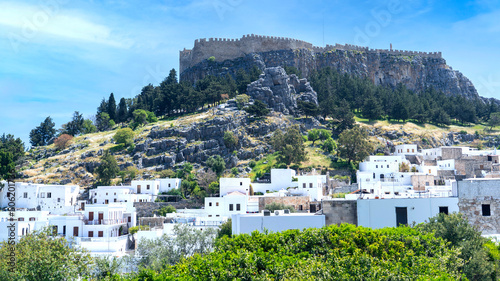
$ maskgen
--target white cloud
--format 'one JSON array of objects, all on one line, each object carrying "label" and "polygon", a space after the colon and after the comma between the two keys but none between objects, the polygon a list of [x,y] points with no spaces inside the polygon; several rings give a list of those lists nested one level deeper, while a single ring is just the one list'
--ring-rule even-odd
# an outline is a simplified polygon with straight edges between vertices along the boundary
[{"label": "white cloud", "polygon": [[86,42],[120,48],[128,48],[131,44],[130,40],[127,40],[114,33],[112,28],[105,25],[93,22],[90,17],[81,13],[67,9],[61,2],[66,2],[61,0],[57,1],[53,0],[39,5],[26,4],[13,2],[6,2],[0,3],[0,24],[11,27],[11,32],[9,32],[9,37],[21,41],[29,41],[43,35],[53,36],[59,39],[82,42]]}]

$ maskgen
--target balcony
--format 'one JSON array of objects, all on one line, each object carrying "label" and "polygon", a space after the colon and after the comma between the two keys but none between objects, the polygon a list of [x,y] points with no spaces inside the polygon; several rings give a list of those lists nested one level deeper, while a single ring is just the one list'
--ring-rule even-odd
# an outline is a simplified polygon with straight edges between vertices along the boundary
[{"label": "balcony", "polygon": [[125,219],[107,219],[93,220],[89,220],[85,219],[84,221],[85,225],[109,225],[122,224],[126,224],[129,222]]}]

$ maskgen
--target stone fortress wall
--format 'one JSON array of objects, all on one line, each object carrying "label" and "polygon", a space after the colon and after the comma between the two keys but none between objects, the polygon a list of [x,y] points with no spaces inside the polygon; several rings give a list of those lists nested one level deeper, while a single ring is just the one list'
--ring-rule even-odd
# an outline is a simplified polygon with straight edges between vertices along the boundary
[{"label": "stone fortress wall", "polygon": [[309,49],[316,53],[321,53],[336,50],[356,51],[374,53],[382,53],[394,55],[413,56],[417,56],[435,58],[442,58],[441,52],[421,52],[401,50],[374,49],[348,44],[343,45],[338,44],[321,47],[314,46],[310,43],[304,41],[289,38],[269,36],[264,36],[251,34],[245,35],[239,39],[215,38],[203,39],[196,39],[193,49],[185,49],[180,51],[180,74],[186,69],[195,65],[203,60],[213,56],[217,62],[238,58],[250,53],[264,52],[282,50]]}]

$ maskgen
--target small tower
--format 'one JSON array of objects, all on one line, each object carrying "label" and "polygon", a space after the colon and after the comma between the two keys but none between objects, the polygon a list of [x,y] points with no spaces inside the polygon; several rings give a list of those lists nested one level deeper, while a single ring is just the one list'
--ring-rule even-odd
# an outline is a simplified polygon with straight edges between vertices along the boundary
[{"label": "small tower", "polygon": [[390,43],[390,51],[392,51],[393,50],[392,45],[392,43]]}]

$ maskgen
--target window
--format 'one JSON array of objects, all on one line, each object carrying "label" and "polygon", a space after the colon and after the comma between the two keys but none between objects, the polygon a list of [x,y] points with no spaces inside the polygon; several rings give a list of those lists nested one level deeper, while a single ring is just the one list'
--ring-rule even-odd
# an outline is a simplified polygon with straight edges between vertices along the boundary
[{"label": "window", "polygon": [[431,169],[429,169],[429,173],[431,173]]},{"label": "window", "polygon": [[24,218],[20,217],[19,216],[18,221],[24,221]]},{"label": "window", "polygon": [[93,231],[89,231],[88,233],[88,237],[93,237]]},{"label": "window", "polygon": [[64,225],[63,228],[63,235],[66,235],[66,225]]},{"label": "window", "polygon": [[303,210],[303,206],[301,205],[299,205],[299,211],[302,211]]},{"label": "window", "polygon": [[378,165],[376,165],[376,168],[378,168]]},{"label": "window", "polygon": [[57,198],[57,202],[60,203],[60,198]]},{"label": "window", "polygon": [[313,188],[313,183],[309,183],[309,188]]},{"label": "window", "polygon": [[24,191],[23,198],[28,198],[28,194],[29,193],[25,192]]},{"label": "window", "polygon": [[35,221],[36,220],[35,217],[31,217],[30,216],[29,221]]},{"label": "window", "polygon": [[220,215],[216,215],[216,217],[220,217]]},{"label": "window", "polygon": [[425,185],[428,186],[429,186],[429,182],[425,182]]},{"label": "window", "polygon": [[129,215],[128,220],[129,224],[131,221],[131,217]]},{"label": "window", "polygon": [[171,186],[170,182],[168,185],[169,189]]},{"label": "window", "polygon": [[108,204],[109,202],[110,201],[106,199],[105,202],[105,204]]},{"label": "window", "polygon": [[303,183],[303,188],[306,188],[306,183]]},{"label": "window", "polygon": [[213,206],[212,205],[212,202],[209,202],[209,207]]},{"label": "window", "polygon": [[208,217],[212,217],[212,215],[208,215]]},{"label": "window", "polygon": [[113,194],[116,195],[116,192]]},{"label": "window", "polygon": [[407,149],[408,154],[409,153],[409,149]]},{"label": "window", "polygon": [[449,214],[448,213],[448,206],[440,206],[439,209],[439,213]]},{"label": "window", "polygon": [[240,204],[236,204],[236,211],[240,211],[241,209],[241,208]]},{"label": "window", "polygon": [[219,206],[219,202],[216,202],[216,206]]},{"label": "window", "polygon": [[490,204],[482,204],[482,215],[485,216],[491,216]]},{"label": "window", "polygon": [[48,192],[47,194],[47,198],[51,198],[51,192]]},{"label": "window", "polygon": [[97,199],[94,199],[94,203],[97,203]]},{"label": "window", "polygon": [[412,153],[414,153],[414,149],[412,149]]},{"label": "window", "polygon": [[151,189],[150,188],[150,185],[147,185],[147,190]]},{"label": "window", "polygon": [[98,231],[98,237],[103,237],[103,231]]},{"label": "window", "polygon": [[480,165],[480,169],[484,169],[484,165]]},{"label": "window", "polygon": [[376,174],[374,172],[373,174],[373,179],[377,178],[376,177]]},{"label": "window", "polygon": [[74,237],[78,237],[79,232],[79,228],[78,227],[74,227],[73,230],[73,235]]},{"label": "window", "polygon": [[240,182],[240,186],[242,186],[242,182]]},{"label": "window", "polygon": [[108,193],[105,194],[108,195]]},{"label": "window", "polygon": [[117,199],[115,197],[114,202],[117,202]]},{"label": "window", "polygon": [[43,198],[45,198],[45,194],[43,191],[41,194],[40,192],[40,197]]},{"label": "window", "polygon": [[229,204],[229,211],[233,211],[233,204]]}]

